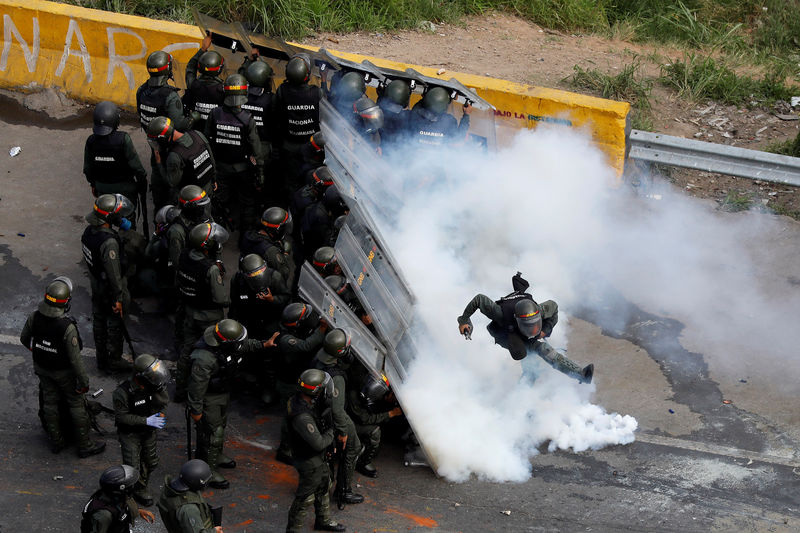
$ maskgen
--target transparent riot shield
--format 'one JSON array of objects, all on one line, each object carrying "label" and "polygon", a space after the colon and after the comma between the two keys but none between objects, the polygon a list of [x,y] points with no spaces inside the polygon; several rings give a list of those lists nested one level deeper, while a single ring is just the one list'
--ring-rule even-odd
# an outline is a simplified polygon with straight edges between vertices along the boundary
[{"label": "transparent riot shield", "polygon": [[358,298],[371,318],[382,340],[388,348],[394,348],[409,326],[408,315],[403,313],[392,295],[370,261],[359,246],[349,227],[345,224],[340,232],[334,248],[338,263]]},{"label": "transparent riot shield", "polygon": [[331,326],[346,329],[351,335],[351,346],[357,356],[369,371],[378,378],[382,373],[386,356],[386,349],[374,337],[362,322],[331,288],[327,285],[321,276],[307,262],[302,265],[299,281],[299,295],[305,301],[320,310],[320,314]]}]

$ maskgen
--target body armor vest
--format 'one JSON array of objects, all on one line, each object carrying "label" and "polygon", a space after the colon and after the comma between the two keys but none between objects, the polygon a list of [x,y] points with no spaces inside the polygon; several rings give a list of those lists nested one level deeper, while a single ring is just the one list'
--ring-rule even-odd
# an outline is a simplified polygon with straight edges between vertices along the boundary
[{"label": "body armor vest", "polygon": [[82,512],[81,529],[81,533],[92,533],[92,518],[93,514],[104,509],[112,515],[112,523],[108,529],[108,533],[129,533],[132,519],[126,502],[124,499],[122,505],[113,503],[107,500],[102,490],[97,490],[91,497],[85,506]]},{"label": "body armor vest", "polygon": [[138,89],[136,97],[137,103],[137,108],[142,129],[146,131],[149,124],[156,116],[166,116],[166,100],[171,93],[179,91],[178,89],[169,85],[151,86],[147,82]]},{"label": "body armor vest", "polygon": [[270,136],[265,123],[267,112],[272,108],[273,94],[264,88],[258,87],[253,87],[248,89],[248,103],[241,105],[242,109],[250,113],[255,121],[259,137],[262,142],[266,141]]},{"label": "body armor vest", "polygon": [[284,129],[284,140],[293,144],[305,144],[315,132],[319,130],[319,104],[321,93],[318,87],[309,85],[295,86],[285,82],[278,89],[277,95],[280,107],[278,111],[285,116],[286,123],[278,126]]},{"label": "body armor vest", "polygon": [[248,141],[248,126],[252,118],[249,113],[245,111],[235,114],[231,110],[219,107],[210,112],[214,119],[214,129],[213,136],[214,152],[217,159],[223,162],[231,164],[244,162],[251,151]]},{"label": "body armor vest", "polygon": [[[128,398],[129,413],[146,418],[156,413],[157,409],[154,406],[154,398],[152,392],[133,383],[130,379],[122,386]],[[118,430],[122,433],[128,434],[131,433],[141,433],[149,431],[154,431],[155,429],[148,426],[133,426],[125,424],[117,424]]]},{"label": "body armor vest", "polygon": [[[71,364],[63,338],[69,325],[75,325],[77,333],[77,325],[74,319],[65,315],[61,317],[47,317],[36,311],[33,316],[31,348],[34,362],[43,368],[49,370],[63,370],[71,368]],[[82,348],[82,342],[78,333],[79,349]]]},{"label": "body armor vest", "polygon": [[210,377],[207,390],[208,393],[226,393],[230,391],[232,382],[237,370],[243,359],[242,353],[234,351],[227,352],[217,347],[211,347],[201,338],[194,346],[195,349],[204,350],[214,355],[216,359],[218,368]]},{"label": "body armor vest", "polygon": [[201,77],[195,80],[187,90],[184,96],[184,103],[190,111],[197,111],[200,115],[203,125],[207,119],[210,113],[215,107],[222,105],[224,99],[223,84],[215,78],[210,79],[205,79]]},{"label": "body armor vest", "polygon": [[409,129],[412,140],[417,144],[429,146],[441,146],[450,141],[449,137],[457,127],[454,117],[446,113],[439,115],[433,113],[426,109],[419,107],[415,107],[411,113],[410,125]]},{"label": "body armor vest", "polygon": [[91,163],[89,180],[109,184],[134,181],[134,175],[127,163],[124,146],[125,132],[115,131],[107,135],[102,136],[94,134],[89,137],[86,145]]},{"label": "body armor vest", "polygon": [[176,188],[178,191],[187,185],[197,185],[203,188],[212,180],[215,178],[215,170],[212,161],[210,150],[204,141],[196,131],[192,130],[188,130],[185,134],[190,136],[193,142],[191,146],[187,147],[180,143],[174,143],[170,151],[175,153],[183,160],[184,164],[183,173],[180,181]]},{"label": "body armor vest", "polygon": [[[248,230],[245,234],[240,245],[240,258],[252,253],[260,255],[266,261],[270,261],[268,253],[271,248],[278,248],[281,254],[283,249],[276,244],[266,235],[264,235],[255,230]],[[275,265],[268,265],[272,268],[275,268]]]},{"label": "body armor vest", "polygon": [[208,270],[215,265],[214,261],[204,255],[201,261],[191,258],[189,249],[183,249],[178,264],[176,279],[181,298],[186,305],[198,309],[217,309],[221,306],[214,302],[208,280]]},{"label": "body armor vest", "polygon": [[505,332],[509,333],[517,329],[516,321],[514,312],[516,303],[523,299],[528,299],[533,301],[532,295],[524,292],[514,292],[501,298],[494,303],[498,304],[501,307],[503,315],[503,322],[502,327]]},{"label": "body armor vest", "polygon": [[312,185],[305,185],[294,193],[292,201],[294,214],[293,217],[297,220],[302,220],[302,216],[308,208],[310,206],[319,200],[319,195]]},{"label": "body armor vest", "polygon": [[293,420],[303,414],[308,413],[313,417],[319,432],[323,433],[333,426],[332,412],[329,407],[319,412],[321,410],[310,404],[299,394],[295,394],[290,399],[287,405],[288,424],[290,432],[290,440],[294,459],[301,460],[306,460],[319,455],[321,452],[315,450],[307,443],[303,437],[296,432],[293,425]]},{"label": "body armor vest", "polygon": [[191,490],[183,492],[178,492],[170,489],[168,484],[163,493],[168,493],[167,497],[163,495],[158,502],[159,511],[167,531],[181,531],[182,527],[177,517],[177,513],[180,508],[185,505],[196,505],[200,512],[202,523],[200,525],[203,530],[213,530],[213,523],[209,505],[205,502],[200,494]]},{"label": "body armor vest", "polygon": [[89,225],[86,229],[81,239],[83,255],[89,268],[90,273],[97,279],[102,280],[106,280],[106,274],[103,265],[103,260],[101,252],[102,245],[109,239],[116,239],[118,246],[121,271],[125,271],[123,263],[124,255],[124,248],[118,233],[111,231],[105,231],[98,226],[93,226]]}]

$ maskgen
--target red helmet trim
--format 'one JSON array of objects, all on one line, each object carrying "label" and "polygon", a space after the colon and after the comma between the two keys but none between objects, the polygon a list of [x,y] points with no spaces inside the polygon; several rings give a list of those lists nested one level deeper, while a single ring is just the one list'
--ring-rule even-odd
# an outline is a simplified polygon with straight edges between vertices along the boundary
[{"label": "red helmet trim", "polygon": [[59,304],[63,303],[67,303],[69,301],[69,297],[68,299],[58,299],[53,297],[48,294],[45,294],[45,298],[49,301],[55,303],[59,303]]},{"label": "red helmet trim", "polygon": [[184,204],[197,201],[205,197],[207,193],[203,190],[202,190],[200,195],[193,198],[189,200],[186,200],[182,198],[180,198],[180,204]]},{"label": "red helmet trim", "polygon": [[284,323],[285,326],[290,327],[294,327],[298,325],[298,324],[303,318],[306,312],[308,307],[304,304],[300,315],[296,321]]},{"label": "red helmet trim", "polygon": [[289,215],[288,210],[284,219],[284,220],[278,224],[274,224],[266,222],[262,218],[261,223],[261,224],[267,227],[272,228],[279,228],[288,221]]}]

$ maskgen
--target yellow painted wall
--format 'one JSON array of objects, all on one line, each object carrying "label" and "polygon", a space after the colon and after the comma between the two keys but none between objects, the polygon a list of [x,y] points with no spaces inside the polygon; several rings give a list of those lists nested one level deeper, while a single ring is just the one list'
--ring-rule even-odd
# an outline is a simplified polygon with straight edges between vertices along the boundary
[{"label": "yellow painted wall", "polygon": [[[148,78],[144,61],[151,51],[163,49],[174,55],[176,85],[183,86],[184,65],[198,48],[203,33],[194,26],[88,9],[40,0],[0,0],[4,43],[0,52],[0,87],[32,89],[37,86],[61,88],[67,95],[91,102],[108,100],[134,108],[136,88]],[[495,106],[496,135],[498,144],[502,144],[520,128],[534,128],[543,122],[566,127],[587,128],[601,149],[608,155],[609,163],[621,173],[625,156],[625,126],[630,104],[562,91],[536,87],[480,76],[448,72],[438,77],[435,69],[353,54],[331,51],[336,55],[359,62],[366,58],[377,65],[402,70],[410,67],[426,75],[445,79],[456,78]]]}]

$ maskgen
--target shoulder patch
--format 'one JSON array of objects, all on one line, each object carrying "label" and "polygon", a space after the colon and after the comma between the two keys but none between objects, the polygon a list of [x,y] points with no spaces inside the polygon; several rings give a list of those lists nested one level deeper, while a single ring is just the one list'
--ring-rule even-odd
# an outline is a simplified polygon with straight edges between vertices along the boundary
[{"label": "shoulder patch", "polygon": [[333,393],[333,397],[336,398],[338,398],[339,394],[339,389],[336,387],[334,387]]},{"label": "shoulder patch", "polygon": [[295,345],[297,343],[297,339],[295,338],[291,338],[286,342],[291,345]]},{"label": "shoulder patch", "polygon": [[78,338],[76,337],[72,337],[71,344],[74,346],[78,346]]},{"label": "shoulder patch", "polygon": [[110,250],[108,253],[109,258],[113,260],[114,259],[116,258],[116,254],[115,250]]},{"label": "shoulder patch", "polygon": [[307,425],[307,429],[309,433],[313,434],[316,431],[314,426],[312,423],[308,423]]},{"label": "shoulder patch", "polygon": [[221,285],[223,284],[223,279],[221,273],[218,273],[216,279],[218,284]]}]

